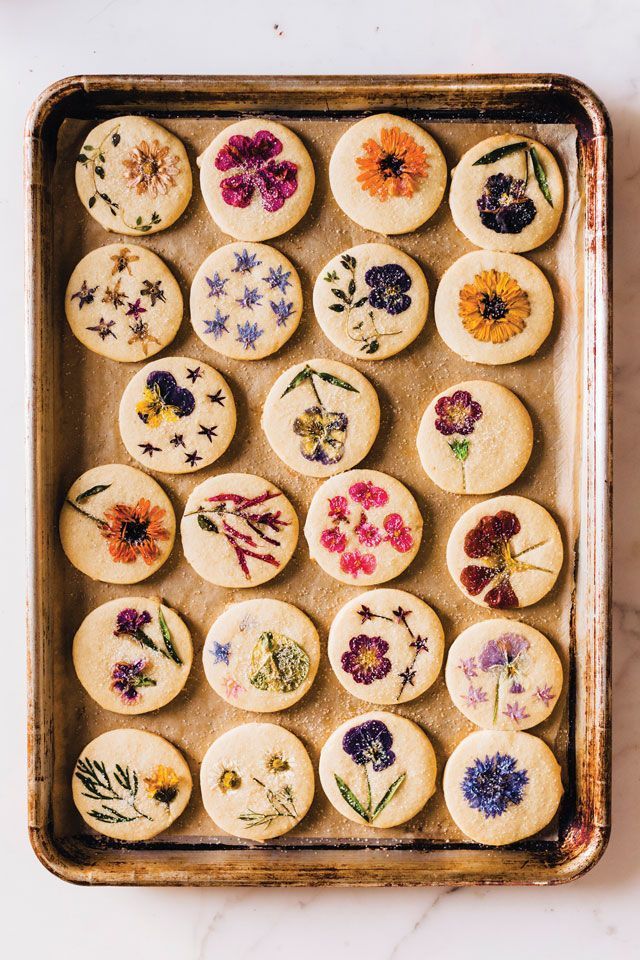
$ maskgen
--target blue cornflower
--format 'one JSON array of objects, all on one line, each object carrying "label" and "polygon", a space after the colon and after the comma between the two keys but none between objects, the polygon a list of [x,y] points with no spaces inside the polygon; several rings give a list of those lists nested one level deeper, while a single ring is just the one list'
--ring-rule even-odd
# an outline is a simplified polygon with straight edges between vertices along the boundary
[{"label": "blue cornflower", "polygon": [[230,647],[230,642],[224,644],[214,641],[211,653],[214,658],[214,663],[217,663],[221,662],[228,666],[229,665]]},{"label": "blue cornflower", "polygon": [[259,304],[263,297],[263,295],[258,292],[258,288],[250,289],[245,285],[244,293],[242,297],[237,299],[236,301],[243,308],[253,309],[253,306]]},{"label": "blue cornflower", "polygon": [[258,328],[258,323],[252,323],[248,320],[243,324],[237,324],[238,337],[235,339],[244,345],[245,351],[251,347],[255,351],[255,341],[262,335],[264,331]]},{"label": "blue cornflower", "polygon": [[526,770],[516,770],[517,761],[515,757],[498,752],[491,757],[486,756],[484,760],[477,758],[472,766],[467,767],[461,785],[462,792],[470,807],[481,811],[486,819],[502,816],[511,804],[518,805],[522,801],[525,785],[530,781]]},{"label": "blue cornflower", "polygon": [[208,296],[218,298],[226,293],[225,286],[228,282],[228,278],[221,278],[218,272],[214,272],[213,278],[205,277],[205,279],[210,288]]},{"label": "blue cornflower", "polygon": [[220,338],[223,334],[229,332],[226,323],[229,319],[229,315],[222,315],[219,309],[217,307],[215,317],[213,320],[205,320],[205,334],[213,334],[216,340]]},{"label": "blue cornflower", "polygon": [[293,302],[286,303],[283,297],[278,304],[273,301],[270,301],[270,305],[272,310],[276,316],[277,320],[277,326],[286,325],[286,321],[290,318],[293,312]]},{"label": "blue cornflower", "polygon": [[233,250],[233,254],[236,259],[236,266],[232,268],[232,272],[242,273],[249,273],[256,267],[261,266],[262,261],[257,260],[257,254],[249,254],[245,247],[240,255]]},{"label": "blue cornflower", "polygon": [[270,266],[268,275],[262,278],[269,286],[272,289],[278,288],[283,294],[286,293],[286,288],[292,285],[288,278],[290,277],[291,271],[284,272],[281,264],[275,269]]}]

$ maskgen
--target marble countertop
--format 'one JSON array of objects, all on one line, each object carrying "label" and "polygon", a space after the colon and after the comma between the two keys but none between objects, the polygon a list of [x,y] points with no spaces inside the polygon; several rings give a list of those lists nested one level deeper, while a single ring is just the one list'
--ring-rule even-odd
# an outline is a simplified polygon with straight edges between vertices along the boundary
[{"label": "marble countertop", "polygon": [[[5,341],[2,500],[5,507],[0,606],[4,648],[0,706],[3,733],[0,795],[3,865],[0,894],[3,945],[27,958],[113,960],[134,950],[147,956],[191,960],[294,957],[299,949],[306,957],[365,957],[369,960],[401,960],[426,955],[449,958],[540,957],[627,958],[639,949],[640,835],[636,825],[640,803],[640,711],[640,604],[637,585],[640,566],[640,513],[637,502],[640,347],[640,273],[637,234],[640,211],[640,8],[636,0],[542,0],[519,6],[500,0],[460,0],[454,5],[425,0],[326,0],[322,2],[245,0],[242,5],[200,0],[178,5],[165,0],[2,0],[0,7],[0,69],[3,81],[3,149],[0,153],[0,290]],[[23,553],[22,254],[21,136],[25,114],[33,98],[53,80],[76,73],[419,73],[541,71],[569,73],[588,83],[605,101],[613,120],[616,143],[615,168],[616,329],[615,404],[617,414],[614,647],[615,698],[613,832],[608,852],[592,872],[570,885],[554,888],[439,888],[406,890],[92,889],[69,886],[49,875],[32,856],[25,830],[25,708],[22,600],[25,579],[19,561]]]}]

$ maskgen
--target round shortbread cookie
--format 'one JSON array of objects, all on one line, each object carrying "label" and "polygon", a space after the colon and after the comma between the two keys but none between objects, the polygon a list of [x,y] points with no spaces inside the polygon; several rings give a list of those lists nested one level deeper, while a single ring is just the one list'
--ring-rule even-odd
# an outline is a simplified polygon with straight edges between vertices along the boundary
[{"label": "round shortbread cookie", "polygon": [[163,230],[172,225],[185,210],[192,194],[192,180],[190,164],[182,142],[158,123],[144,117],[126,116],[107,120],[92,129],[85,139],[76,163],[75,174],[77,191],[82,203],[96,221],[111,232],[134,236],[141,236]]},{"label": "round shortbread cookie", "polygon": [[255,712],[273,712],[286,709],[302,698],[310,689],[318,669],[320,650],[318,633],[310,619],[295,606],[275,599],[259,598],[230,605],[214,622],[208,633],[203,652],[203,661],[207,680],[216,693],[233,706]]},{"label": "round shortbread cookie", "polygon": [[233,243],[219,248],[207,257],[198,270],[192,284],[190,297],[191,321],[194,330],[203,343],[217,352],[232,359],[259,360],[276,352],[289,340],[300,322],[303,304],[301,284],[297,273],[290,261],[274,248],[263,244]]},{"label": "round shortbread cookie", "polygon": [[351,470],[337,475],[324,482],[314,494],[308,512],[304,530],[311,558],[316,561],[327,574],[344,583],[365,585],[383,583],[399,575],[414,559],[421,541],[423,522],[416,501],[404,485],[389,475],[374,470]]},{"label": "round shortbread cookie", "polygon": [[75,635],[73,643],[73,662],[80,683],[99,706],[116,713],[134,715],[156,710],[173,700],[183,688],[190,671],[193,653],[190,632],[178,614],[155,597],[131,596],[108,601],[95,609],[84,619]]},{"label": "round shortbread cookie", "polygon": [[325,267],[316,280],[313,296],[314,312],[323,331],[333,344],[348,355],[361,359],[381,360],[396,354],[417,338],[426,321],[429,302],[429,292],[425,276],[417,263],[402,251],[387,244],[371,243],[353,247],[335,256]]},{"label": "round shortbread cookie", "polygon": [[283,727],[270,723],[248,723],[231,729],[215,740],[208,750],[202,762],[200,777],[203,802],[207,812],[216,825],[229,834],[249,840],[263,841],[275,838],[293,829],[305,816],[313,799],[315,787],[314,770],[307,751],[299,739]]},{"label": "round shortbread cookie", "polygon": [[258,118],[249,118],[231,124],[219,133],[197,161],[200,171],[200,183],[205,202],[213,219],[219,228],[236,239],[256,241],[266,240],[280,235],[291,229],[305,215],[312,199],[315,183],[315,173],[308,151],[298,136],[280,123]]},{"label": "round shortbread cookie", "polygon": [[386,235],[403,234],[416,229],[433,215],[442,201],[447,181],[447,170],[445,158],[436,141],[421,127],[409,120],[392,114],[378,114],[358,121],[345,132],[335,146],[329,165],[330,184],[335,200],[347,216],[363,227]]},{"label": "round shortbread cookie", "polygon": [[179,750],[161,736],[140,730],[123,728],[103,733],[85,747],[76,763],[72,780],[73,800],[84,821],[94,830],[113,839],[129,842],[148,840],[165,830],[179,817],[189,802],[193,782],[188,766]]},{"label": "round shortbread cookie", "polygon": [[151,251],[138,245],[117,243],[104,246],[91,251],[76,266],[68,282],[65,297],[65,313],[73,334],[87,348],[110,359],[122,362],[138,362],[159,352],[173,340],[180,326],[183,313],[183,298],[178,284],[165,263]]},{"label": "round shortbread cookie", "polygon": [[462,832],[475,842],[492,846],[513,843],[533,835],[549,824],[556,812],[563,793],[560,767],[548,746],[537,737],[521,732],[478,731],[469,735],[456,747],[446,764],[443,779],[444,796],[450,815]]},{"label": "round shortbread cookie", "polygon": [[487,138],[468,150],[452,172],[449,202],[453,219],[458,229],[474,244],[485,249],[517,253],[534,249],[549,239],[558,227],[564,205],[564,186],[561,172],[554,156],[543,144],[529,138],[510,133]]},{"label": "round shortbread cookie", "polygon": [[460,634],[450,648],[446,666],[446,683],[454,705],[471,721],[484,729],[523,730],[534,726],[549,718],[562,689],[563,673],[559,657],[545,636],[527,624],[515,620],[493,619],[474,624]]},{"label": "round shortbread cookie", "polygon": [[346,819],[382,829],[405,823],[418,813],[434,793],[437,769],[435,753],[428,738],[417,724],[401,716],[387,712],[377,711],[355,717],[345,722],[332,733],[322,748],[319,765],[319,773],[322,786],[330,802]]},{"label": "round shortbread cookie", "polygon": [[562,566],[564,549],[557,523],[543,507],[531,500],[517,496],[501,496],[479,503],[464,513],[454,525],[447,546],[447,563],[450,574],[464,595],[478,605],[496,609],[510,609],[528,606],[537,602],[552,589]]},{"label": "round shortbread cookie", "polygon": [[380,421],[380,407],[376,391],[367,379],[354,368],[333,360],[316,358],[295,365],[282,373],[272,386],[264,404],[262,426],[273,450],[289,468],[307,476],[327,477],[355,466],[367,455],[378,433]]},{"label": "round shortbread cookie", "polygon": [[205,467],[216,461],[226,450],[234,434],[236,425],[236,409],[232,393],[224,378],[212,367],[190,357],[167,357],[148,364],[136,373],[123,393],[119,413],[120,434],[129,454],[145,466],[157,471],[171,473],[185,473]]},{"label": "round shortbread cookie", "polygon": [[529,459],[533,444],[533,428],[530,416],[521,401],[507,388],[489,381],[473,380],[457,384],[440,393],[428,406],[422,418],[417,438],[417,448],[424,469],[433,482],[446,491],[461,494],[490,494],[514,482],[523,471]]},{"label": "round shortbread cookie", "polygon": [[382,588],[361,594],[344,605],[334,619],[330,629],[328,644],[329,660],[338,680],[349,693],[370,703],[383,705],[402,703],[417,698],[435,682],[441,668],[444,650],[444,632],[438,616],[424,601],[406,591]]},{"label": "round shortbread cookie", "polygon": [[543,273],[535,264],[518,255],[485,251],[474,251],[460,257],[444,274],[437,289],[434,306],[435,319],[438,332],[448,347],[467,361],[491,365],[511,363],[535,354],[550,332],[553,320],[554,300],[550,285]]},{"label": "round shortbread cookie", "polygon": [[93,579],[109,583],[133,584],[149,578],[160,568],[169,557],[174,543],[176,522],[171,502],[158,483],[145,473],[135,468],[120,464],[106,464],[88,470],[75,481],[67,493],[60,515],[59,529],[62,546],[69,561],[80,571]]},{"label": "round shortbread cookie", "polygon": [[234,588],[254,587],[273,579],[288,563],[296,547],[299,527],[297,516],[291,503],[279,489],[259,476],[241,473],[232,473],[211,477],[195,487],[187,501],[181,523],[181,535],[185,558],[204,579],[219,586]]}]

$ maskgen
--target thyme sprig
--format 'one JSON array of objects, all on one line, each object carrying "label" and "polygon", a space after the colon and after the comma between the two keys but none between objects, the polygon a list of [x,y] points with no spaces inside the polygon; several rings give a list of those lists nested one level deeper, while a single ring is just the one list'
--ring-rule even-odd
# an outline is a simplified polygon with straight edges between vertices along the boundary
[{"label": "thyme sprig", "polygon": [[250,808],[244,813],[238,816],[239,821],[246,823],[248,827],[269,826],[276,820],[282,817],[297,819],[297,814],[292,786],[287,785],[278,791],[274,791],[257,778],[253,777],[254,782],[263,788],[270,809],[266,811],[255,811]]},{"label": "thyme sprig", "polygon": [[[368,311],[367,316],[373,332],[368,333],[364,332],[365,320],[361,319],[351,325],[351,315],[352,311],[359,309],[369,301],[369,293],[356,299],[357,287],[355,276],[357,261],[352,255],[344,253],[340,258],[340,264],[349,277],[346,290],[338,286],[331,286],[331,292],[337,301],[329,305],[330,310],[344,315],[346,333],[351,340],[361,344],[360,351],[370,355],[376,353],[380,347],[380,339],[385,336],[393,336],[401,332],[397,330],[384,333],[378,330],[373,310]],[[335,270],[325,274],[324,280],[329,283],[337,284],[339,277]]]}]

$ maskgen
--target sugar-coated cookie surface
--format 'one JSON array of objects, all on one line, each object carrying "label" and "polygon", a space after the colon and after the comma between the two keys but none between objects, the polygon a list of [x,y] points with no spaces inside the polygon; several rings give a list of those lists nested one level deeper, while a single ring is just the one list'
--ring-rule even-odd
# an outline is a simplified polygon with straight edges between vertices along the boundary
[{"label": "sugar-coated cookie surface", "polygon": [[105,709],[122,714],[135,715],[158,709],[171,701],[182,690],[190,671],[192,659],[192,643],[189,630],[176,612],[156,598],[135,595],[111,600],[94,609],[83,621],[75,635],[73,643],[73,662],[79,680],[91,697]]},{"label": "sugar-coated cookie surface", "polygon": [[232,439],[236,425],[236,410],[232,393],[224,378],[213,368],[201,361],[187,357],[168,357],[150,362],[135,374],[122,395],[119,412],[119,426],[122,440],[129,454],[149,469],[170,473],[187,473],[210,465],[224,453]]},{"label": "sugar-coated cookie surface", "polygon": [[374,470],[352,470],[337,475],[324,482],[314,494],[308,512],[304,530],[311,558],[328,574],[344,583],[363,585],[382,583],[399,575],[413,560],[421,543],[423,522],[416,501],[406,487],[393,477]]},{"label": "sugar-coated cookie surface", "polygon": [[171,552],[175,536],[175,517],[171,502],[158,483],[142,471],[122,464],[106,464],[88,470],[75,481],[67,493],[60,515],[59,529],[62,546],[67,557],[74,566],[92,579],[110,583],[132,584],[147,579],[163,565]]},{"label": "sugar-coated cookie surface", "polygon": [[296,547],[299,527],[297,515],[291,503],[281,491],[267,480],[251,474],[231,473],[211,477],[196,486],[187,500],[181,523],[181,535],[185,558],[201,577],[216,585],[233,588],[257,586],[272,579],[286,566]]},{"label": "sugar-coated cookie surface", "polygon": [[548,639],[533,627],[519,621],[498,618],[476,623],[464,630],[454,641],[449,650],[446,667],[446,683],[454,704],[468,719],[481,728],[512,731],[530,728],[545,720],[551,715],[562,689],[563,673],[560,659]]},{"label": "sugar-coated cookie surface", "polygon": [[207,812],[216,825],[228,834],[249,840],[262,841],[272,839],[292,830],[306,814],[313,799],[315,787],[314,771],[308,753],[300,740],[283,727],[270,723],[248,723],[233,728],[220,736],[209,748],[202,762],[200,780],[203,802]]},{"label": "sugar-coated cookie surface", "polygon": [[107,120],[92,129],[83,142],[75,167],[76,188],[81,201],[95,220],[111,232],[140,237],[163,230],[172,225],[184,211],[191,197],[192,179],[189,161],[184,147],[180,140],[159,124],[145,117],[125,116]]},{"label": "sugar-coated cookie surface", "polygon": [[449,200],[452,216],[457,227],[473,244],[486,249],[513,252],[524,252],[538,247],[551,237],[559,224],[564,202],[564,187],[562,175],[555,157],[544,145],[530,138],[508,133],[487,138],[467,151],[453,171]]},{"label": "sugar-coated cookie surface", "polygon": [[172,744],[158,735],[136,729],[121,728],[103,733],[86,746],[76,762],[72,779],[73,800],[82,818],[92,829],[113,839],[129,842],[148,840],[165,830],[178,818],[188,804],[192,788],[192,780],[189,768],[182,755]]},{"label": "sugar-coated cookie surface", "polygon": [[526,498],[515,496],[501,496],[477,504],[465,512],[453,527],[447,546],[447,565],[452,578],[463,594],[476,604],[494,609],[511,609],[528,606],[538,601],[552,589],[562,566],[563,558],[562,538],[556,522],[542,506]]},{"label": "sugar-coated cookie surface", "polygon": [[521,732],[478,731],[467,736],[454,750],[446,764],[443,779],[444,796],[450,815],[463,833],[475,842],[495,846],[513,843],[535,834],[547,826],[556,813],[563,791],[560,767],[548,746],[537,737]]},{"label": "sugar-coated cookie surface", "polygon": [[417,724],[401,716],[381,711],[377,711],[351,718],[336,729],[323,746],[320,757],[319,772],[322,787],[333,806],[346,818],[358,824],[384,829],[406,822],[419,812],[434,792],[437,771],[435,753],[428,738]]},{"label": "sugar-coated cookie surface", "polygon": [[87,254],[76,266],[68,282],[65,297],[65,313],[73,333],[84,346],[98,354],[119,362],[138,362],[157,353],[174,339],[182,320],[183,300],[179,286],[166,264],[153,252],[139,245],[118,243],[100,247]]},{"label": "sugar-coated cookie surface", "polygon": [[487,494],[500,490],[516,480],[528,462],[533,447],[533,428],[530,416],[521,401],[508,389],[491,381],[473,380],[459,383],[444,390],[429,404],[422,418],[417,438],[417,448],[425,472],[441,489],[460,494]]},{"label": "sugar-coated cookie surface", "polygon": [[328,643],[329,658],[336,677],[349,693],[370,703],[383,705],[407,702],[418,697],[431,686],[439,674],[444,652],[444,632],[438,616],[423,600],[402,590],[382,588],[366,592],[348,601],[338,612],[331,625]]},{"label": "sugar-coated cookie surface", "polygon": [[344,353],[360,359],[381,360],[398,353],[418,336],[426,320],[429,302],[429,291],[424,274],[418,264],[404,252],[387,244],[371,243],[353,247],[338,254],[329,261],[318,276],[314,287],[313,302],[315,314],[325,335]]},{"label": "sugar-coated cookie surface", "polygon": [[256,712],[272,712],[287,709],[303,697],[311,687],[318,669],[320,650],[318,633],[310,619],[295,606],[278,600],[264,597],[229,605],[211,626],[203,649],[203,662],[207,680],[218,695],[235,707]]},{"label": "sugar-coated cookie surface", "polygon": [[407,233],[417,228],[434,214],[442,200],[447,182],[447,170],[444,156],[435,140],[420,126],[402,117],[390,114],[377,114],[358,121],[340,137],[331,156],[329,174],[332,192],[337,203],[348,216],[362,227],[387,235]]},{"label": "sugar-coated cookie surface", "polygon": [[378,433],[380,420],[380,407],[376,391],[367,379],[353,367],[327,358],[314,358],[291,367],[281,374],[271,388],[264,404],[262,425],[270,445],[283,462],[293,470],[308,476],[327,477],[355,466],[367,455]]},{"label": "sugar-coated cookie surface", "polygon": [[315,183],[315,173],[308,151],[298,136],[286,126],[271,120],[248,118],[231,124],[222,130],[197,160],[203,197],[213,219],[219,228],[236,239],[259,241],[279,236],[293,227],[304,216],[312,199]]},{"label": "sugar-coated cookie surface", "polygon": [[203,343],[218,353],[239,360],[259,360],[276,352],[288,341],[298,326],[302,313],[302,291],[298,274],[289,260],[273,247],[255,243],[232,243],[215,250],[201,265],[193,281],[190,294],[191,322],[194,330]]}]

